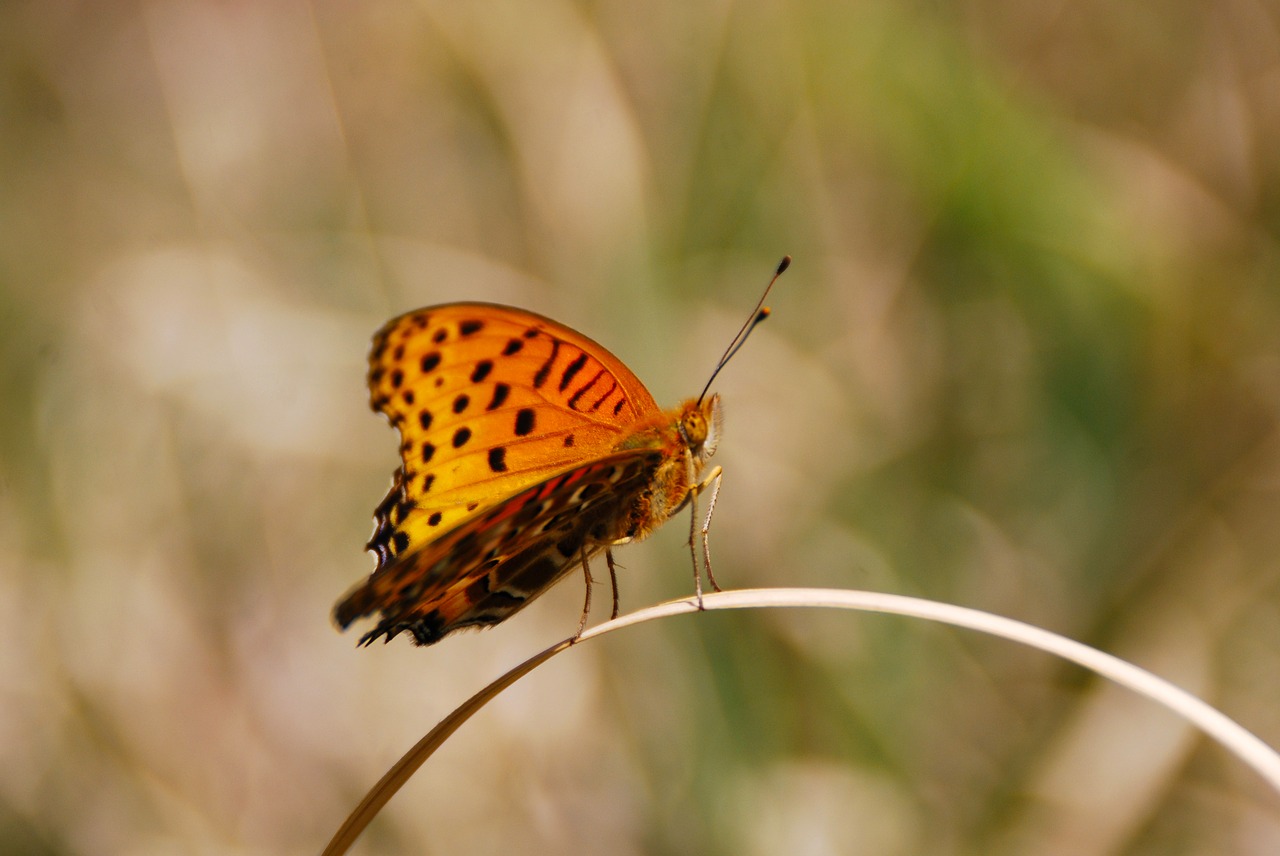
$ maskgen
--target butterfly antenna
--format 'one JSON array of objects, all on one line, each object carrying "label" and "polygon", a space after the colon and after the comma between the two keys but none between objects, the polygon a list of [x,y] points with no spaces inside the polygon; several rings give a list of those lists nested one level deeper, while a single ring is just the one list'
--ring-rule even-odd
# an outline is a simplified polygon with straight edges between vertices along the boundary
[{"label": "butterfly antenna", "polygon": [[745,343],[752,331],[772,313],[764,303],[777,280],[788,268],[791,262],[791,256],[787,255],[780,261],[772,278],[762,294],[751,315],[735,336],[717,363],[697,401],[699,405],[705,397],[717,375]]}]

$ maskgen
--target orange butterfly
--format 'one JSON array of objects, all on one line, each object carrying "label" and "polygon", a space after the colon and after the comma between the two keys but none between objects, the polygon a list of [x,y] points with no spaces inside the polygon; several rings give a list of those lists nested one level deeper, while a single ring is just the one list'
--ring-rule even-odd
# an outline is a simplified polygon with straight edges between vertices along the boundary
[{"label": "orange butterfly", "polygon": [[[613,616],[617,615],[617,583],[611,547],[645,537],[686,505],[693,506],[689,544],[694,553],[695,590],[702,597],[694,538],[697,528],[696,496],[711,487],[711,509],[720,485],[719,467],[701,478],[720,431],[719,396],[703,394],[667,412],[659,408],[646,388],[620,360],[593,340],[547,318],[517,308],[481,303],[455,303],[420,309],[392,319],[374,336],[368,376],[372,408],[383,413],[400,432],[402,462],[389,493],[375,511],[375,530],[367,547],[378,555],[377,569],[336,604],[333,617],[343,630],[359,618],[380,613],[379,623],[361,638],[362,645],[409,630],[419,645],[433,644],[457,629],[501,623],[578,565],[584,569],[588,590],[578,633],[584,628],[592,594],[588,558],[604,550],[614,590]],[[769,310],[762,305],[769,288],[712,373],[712,380]],[[713,587],[706,536],[710,513],[701,530],[704,564]],[[791,262],[785,257],[769,287]]]}]

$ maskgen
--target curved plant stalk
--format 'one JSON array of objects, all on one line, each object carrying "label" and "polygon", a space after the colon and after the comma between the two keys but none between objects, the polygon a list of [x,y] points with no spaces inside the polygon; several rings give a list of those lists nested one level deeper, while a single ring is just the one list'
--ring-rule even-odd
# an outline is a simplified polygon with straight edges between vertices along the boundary
[{"label": "curved plant stalk", "polygon": [[[977,610],[900,595],[833,589],[773,588],[705,593],[702,606],[707,610],[782,607],[839,608],[922,618],[986,633],[1022,643],[1069,660],[1157,702],[1192,723],[1257,772],[1280,794],[1280,754],[1247,730],[1205,702],[1165,680],[1126,661],[1035,626]],[[477,693],[438,724],[385,774],[336,832],[323,856],[343,855],[391,797],[455,730],[511,684],[554,656],[575,645],[634,624],[699,611],[693,599],[682,599],[639,610],[588,629],[576,639],[566,639],[530,658]]]}]

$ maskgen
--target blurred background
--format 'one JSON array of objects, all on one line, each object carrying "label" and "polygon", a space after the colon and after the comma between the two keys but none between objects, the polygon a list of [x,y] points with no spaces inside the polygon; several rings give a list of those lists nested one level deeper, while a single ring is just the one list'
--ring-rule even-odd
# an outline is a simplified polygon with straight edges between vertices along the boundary
[{"label": "blurred background", "polygon": [[[468,298],[513,303],[555,317],[606,344],[668,405],[697,392],[784,252],[796,258],[771,301],[775,312],[716,384],[725,401],[724,484],[711,535],[718,579],[727,586],[839,586],[926,596],[1030,621],[1129,658],[1200,694],[1275,746],[1280,742],[1280,14],[1277,3],[749,0],[742,2],[143,2],[0,4],[0,852],[29,854],[317,853],[360,797],[415,740],[485,682],[575,629],[583,592],[575,578],[499,628],[416,650],[405,638],[363,651],[329,623],[331,604],[374,565],[362,548],[397,458],[395,433],[368,410],[363,375],[369,336],[389,316],[422,305]],[[880,854],[1273,854],[1280,851],[1280,802],[1252,772],[1160,709],[1034,651],[917,621],[866,615],[766,611],[684,617],[617,634],[556,659],[472,720],[418,773],[357,845],[357,853]],[[619,555],[624,610],[690,593],[683,521]]]}]

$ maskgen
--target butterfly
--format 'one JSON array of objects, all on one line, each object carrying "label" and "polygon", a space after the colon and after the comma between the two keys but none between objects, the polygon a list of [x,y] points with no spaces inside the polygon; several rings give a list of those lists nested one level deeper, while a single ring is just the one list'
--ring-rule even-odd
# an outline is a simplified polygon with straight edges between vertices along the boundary
[{"label": "butterfly", "polygon": [[[494,625],[508,618],[577,567],[582,567],[588,588],[578,633],[585,627],[591,598],[590,558],[604,551],[613,587],[613,617],[618,611],[617,577],[611,547],[645,538],[686,506],[691,507],[690,541],[697,597],[701,603],[701,580],[695,543],[698,496],[710,489],[712,510],[721,480],[720,468],[706,469],[721,431],[719,395],[706,395],[715,376],[769,311],[763,304],[769,290],[791,261],[785,257],[748,320],[723,355],[701,395],[663,411],[637,377],[607,349],[575,330],[527,310],[487,303],[453,303],[418,309],[390,320],[375,334],[369,358],[370,405],[399,430],[401,462],[388,494],[375,510],[375,530],[367,546],[377,557],[376,569],[336,604],[333,617],[341,629],[376,613],[378,623],[359,640],[363,646],[408,631],[418,645],[430,645],[459,629]],[[702,558],[709,582],[717,591],[707,546],[708,513],[702,528]]]}]

